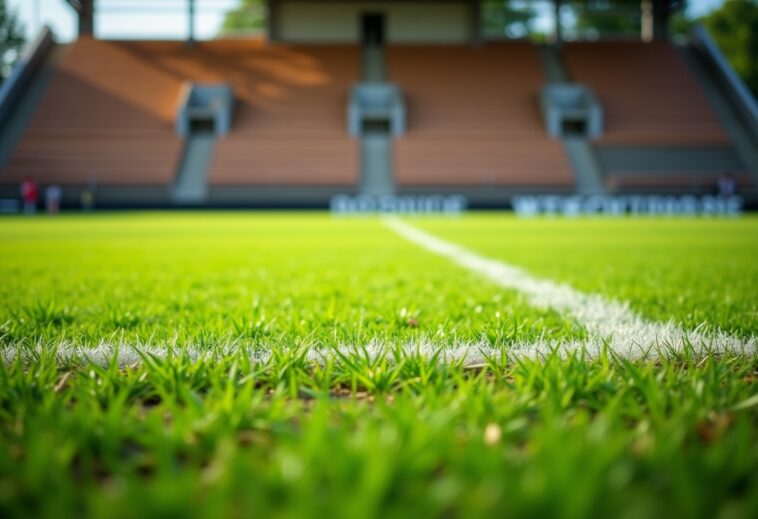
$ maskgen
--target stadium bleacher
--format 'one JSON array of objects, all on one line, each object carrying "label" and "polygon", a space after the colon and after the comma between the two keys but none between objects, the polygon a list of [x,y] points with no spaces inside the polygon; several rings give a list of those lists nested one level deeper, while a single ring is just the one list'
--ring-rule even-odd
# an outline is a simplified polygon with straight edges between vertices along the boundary
[{"label": "stadium bleacher", "polygon": [[184,81],[211,82],[232,81],[237,102],[232,135],[219,141],[210,176],[210,185],[351,184],[357,180],[356,145],[344,132],[344,93],[357,75],[358,63],[356,46],[313,46],[307,49],[267,45],[259,40],[215,41],[188,47],[180,42],[112,42],[83,38],[73,44],[26,134],[1,179],[5,183],[17,183],[30,174],[43,183],[84,184],[95,179],[98,185],[171,185],[181,157],[182,139],[174,133],[175,108],[181,86]]},{"label": "stadium bleacher", "polygon": [[389,79],[403,88],[408,106],[408,134],[395,143],[395,176],[399,186],[523,186],[558,187],[572,186],[574,182],[567,159],[559,142],[548,138],[543,127],[536,96],[544,80],[535,46],[524,42],[489,43],[479,48],[464,46],[398,46],[389,48]]},{"label": "stadium bleacher", "polygon": [[106,185],[145,186],[162,186],[172,183],[183,140],[173,132],[173,107],[178,89],[178,81],[171,74],[134,53],[129,45],[83,38],[73,43],[65,52],[57,72],[20,143],[0,178],[4,184],[18,184],[25,176],[31,176],[43,184],[80,185],[94,183]]},{"label": "stadium bleacher", "polygon": [[683,51],[667,41],[645,42],[635,41],[567,42],[562,50],[567,71],[572,80],[589,85],[597,94],[605,112],[605,131],[601,138],[593,143],[600,160],[604,162],[606,187],[613,192],[677,192],[706,193],[712,191],[718,177],[725,173],[731,174],[742,188],[751,189],[753,180],[736,154],[729,136],[684,58]]},{"label": "stadium bleacher", "polygon": [[678,50],[669,42],[614,41],[610,42],[582,42],[565,44],[563,50],[566,66],[572,79],[590,85],[599,97],[605,113],[605,132],[597,145],[656,146],[671,146],[729,145],[728,137]]},{"label": "stadium bleacher", "polygon": [[[284,43],[252,38],[200,42],[158,41],[109,41],[83,36],[62,49],[55,73],[35,110],[0,173],[0,198],[14,197],[21,181],[29,175],[43,185],[58,184],[68,188],[65,193],[94,186],[122,205],[134,204],[150,190],[150,205],[172,205],[181,178],[195,183],[196,203],[259,202],[275,192],[277,201],[308,199],[318,206],[337,193],[360,193],[366,165],[360,137],[348,134],[346,111],[351,87],[361,81],[362,50],[360,43]],[[393,136],[387,152],[391,189],[400,194],[458,193],[491,202],[519,192],[570,193],[579,190],[582,160],[592,162],[602,193],[705,193],[711,191],[720,175],[728,172],[747,196],[755,195],[756,173],[745,157],[746,140],[738,150],[734,124],[713,103],[714,91],[706,89],[682,48],[667,41],[617,41],[575,42],[547,48],[523,40],[469,43],[392,43],[383,48],[383,75],[404,98],[405,131]],[[178,134],[176,123],[180,98],[188,83],[231,85],[235,99],[230,132],[213,137],[199,175],[181,174],[190,154],[190,138]],[[549,81],[571,81],[589,87],[599,100],[604,116],[602,136],[586,142],[579,161],[565,139],[549,137],[539,106],[540,89]],[[545,60],[546,50],[559,61],[566,77],[556,80]]]},{"label": "stadium bleacher", "polygon": [[348,89],[359,73],[358,47],[351,45],[323,45],[284,47],[239,42],[216,46],[207,45],[207,51],[218,68],[209,80],[233,80],[238,103],[233,130],[229,136],[218,141],[209,180],[211,186],[248,185],[322,185],[353,186],[358,180],[358,143],[349,137],[345,129],[345,109]]}]

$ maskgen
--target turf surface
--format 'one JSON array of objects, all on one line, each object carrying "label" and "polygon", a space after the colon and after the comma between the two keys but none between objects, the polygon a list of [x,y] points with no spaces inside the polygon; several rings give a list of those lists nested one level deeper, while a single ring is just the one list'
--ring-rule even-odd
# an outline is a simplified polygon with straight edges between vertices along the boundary
[{"label": "turf surface", "polygon": [[542,218],[523,220],[491,214],[470,216],[460,220],[416,220],[420,227],[493,258],[498,258],[526,268],[535,275],[569,283],[580,290],[602,294],[612,298],[629,301],[633,308],[647,317],[662,321],[673,319],[688,328],[707,325],[745,336],[758,335],[758,219],[751,217],[736,219],[658,219],[650,218],[628,219],[576,219]]},{"label": "turf surface", "polygon": [[441,344],[484,339],[499,344],[533,339],[547,332],[560,338],[582,337],[582,327],[555,314],[531,309],[519,294],[506,292],[394,235],[378,220],[345,220],[323,215],[180,214],[167,216],[147,214],[91,218],[67,217],[55,220],[5,220],[0,228],[0,268],[5,282],[0,287],[0,332],[4,343],[21,340],[50,343],[65,341],[92,345],[104,340],[127,340],[163,344],[269,343],[286,346],[364,344],[376,339],[402,343],[423,336]]},{"label": "turf surface", "polygon": [[[608,354],[598,359],[550,357],[542,361],[495,358],[476,369],[399,349],[422,337],[442,347],[479,340],[507,351],[511,344],[543,337],[564,341],[586,336],[580,322],[529,307],[521,294],[506,291],[398,237],[375,219],[336,219],[322,215],[160,213],[0,220],[0,349],[37,352],[35,357],[0,363],[0,516],[342,516],[346,517],[522,515],[572,517],[606,516],[751,517],[758,515],[758,362],[751,356],[699,357],[684,353],[674,358],[631,362]],[[756,335],[758,220],[517,220],[495,214],[412,222],[444,238],[582,289],[629,301],[636,310],[653,319],[674,319],[687,328],[705,323],[745,337]],[[56,359],[55,348],[62,344],[92,347],[101,342],[183,347],[245,346],[273,352],[263,364],[240,352],[197,362],[180,353],[167,359],[147,355],[130,367]],[[316,365],[305,357],[308,347],[360,346],[375,340],[387,345],[387,358],[366,357],[359,349]]]}]

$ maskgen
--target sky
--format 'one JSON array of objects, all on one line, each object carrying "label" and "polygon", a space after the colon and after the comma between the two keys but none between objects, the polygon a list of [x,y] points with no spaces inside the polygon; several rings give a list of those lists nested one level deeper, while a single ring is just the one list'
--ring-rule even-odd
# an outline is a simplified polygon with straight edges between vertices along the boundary
[{"label": "sky", "polygon": [[[142,38],[185,39],[188,32],[188,21],[185,10],[186,0],[96,0],[100,8],[95,21],[96,35],[101,38]],[[74,13],[65,0],[6,0],[7,5],[17,12],[26,29],[29,39],[33,38],[43,24],[49,24],[58,38],[64,42],[75,38],[76,24]],[[224,13],[238,4],[240,0],[197,0],[196,34],[199,39],[209,39],[217,34],[224,17]],[[689,0],[689,13],[697,17],[721,5],[724,0]],[[546,16],[550,16],[548,8]]]}]

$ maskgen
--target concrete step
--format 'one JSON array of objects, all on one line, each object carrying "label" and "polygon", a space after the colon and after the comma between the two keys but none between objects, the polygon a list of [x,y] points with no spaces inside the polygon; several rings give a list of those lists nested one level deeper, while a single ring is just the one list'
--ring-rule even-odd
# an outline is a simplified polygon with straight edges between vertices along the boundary
[{"label": "concrete step", "polygon": [[364,81],[380,82],[385,80],[386,74],[386,52],[384,46],[368,45],[364,45],[362,52],[362,75]]},{"label": "concrete step", "polygon": [[172,195],[175,202],[182,203],[197,203],[204,202],[207,198],[207,177],[213,155],[216,137],[212,132],[192,134],[187,139],[183,157]]},{"label": "concrete step", "polygon": [[731,146],[726,145],[719,147],[627,147],[614,147],[606,146],[596,150],[596,155],[603,170],[609,172],[667,173],[716,174],[742,171],[742,164],[739,156]]},{"label": "concrete step", "polygon": [[362,136],[361,147],[362,176],[361,181],[361,190],[363,194],[378,195],[392,194],[394,190],[392,175],[391,152],[391,136],[386,132],[376,131],[378,132],[367,132]]},{"label": "concrete step", "polygon": [[553,45],[539,45],[538,51],[543,71],[548,82],[555,83],[562,83],[571,81],[566,71],[559,48]]},{"label": "concrete step", "polygon": [[[576,179],[576,190],[579,194],[588,195],[603,194],[605,190],[603,182],[603,171],[594,149],[587,138],[577,137],[563,137],[562,141],[563,147],[571,165],[572,171]],[[569,83],[571,79],[564,64],[560,48],[554,45],[541,45],[538,50],[543,71],[549,83]]]},{"label": "concrete step", "polygon": [[567,137],[563,139],[564,149],[568,157],[577,182],[576,188],[578,193],[584,195],[595,195],[604,193],[603,177],[598,160],[590,143],[587,139],[575,137]]}]

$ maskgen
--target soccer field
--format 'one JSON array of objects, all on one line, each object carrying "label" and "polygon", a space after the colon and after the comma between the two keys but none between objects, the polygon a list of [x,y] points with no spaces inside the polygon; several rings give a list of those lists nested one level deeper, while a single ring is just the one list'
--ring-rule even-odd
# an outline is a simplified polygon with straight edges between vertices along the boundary
[{"label": "soccer field", "polygon": [[337,218],[321,213],[133,213],[0,219],[0,516],[338,516],[342,517],[518,515],[572,517],[755,517],[758,513],[758,219],[516,219],[500,212],[451,218]]}]

